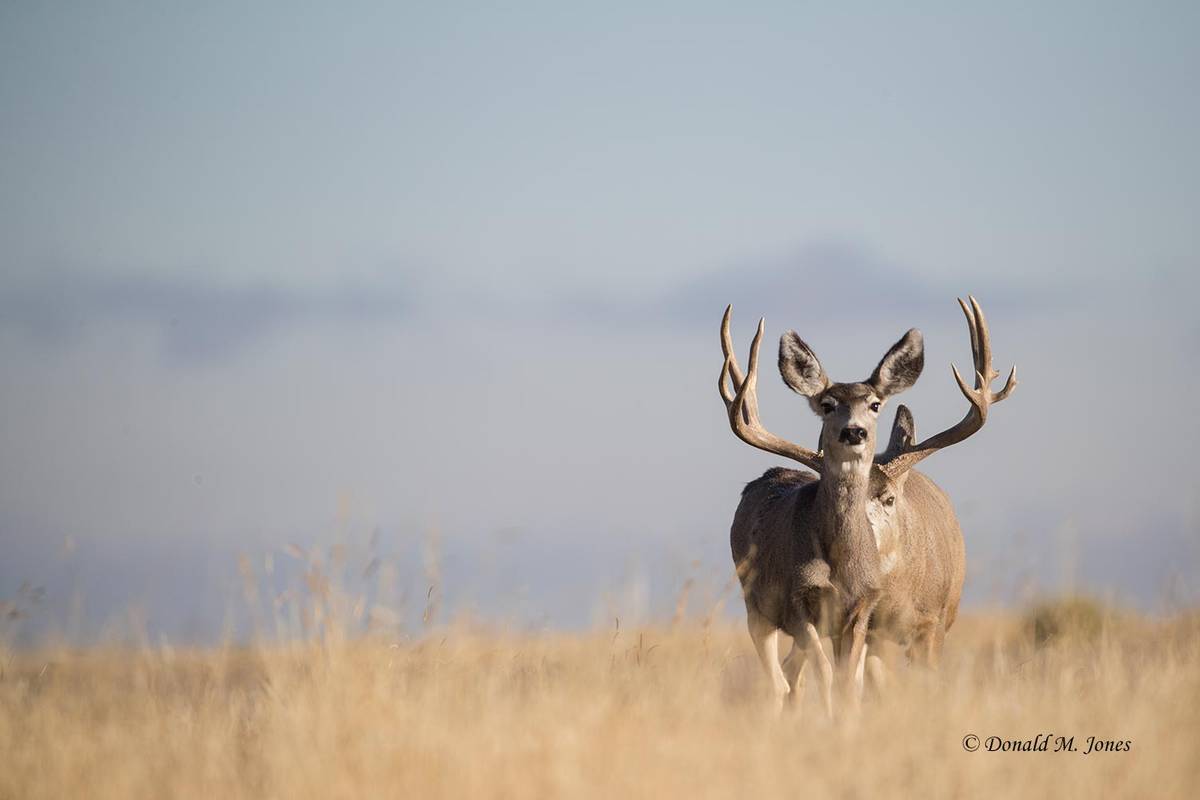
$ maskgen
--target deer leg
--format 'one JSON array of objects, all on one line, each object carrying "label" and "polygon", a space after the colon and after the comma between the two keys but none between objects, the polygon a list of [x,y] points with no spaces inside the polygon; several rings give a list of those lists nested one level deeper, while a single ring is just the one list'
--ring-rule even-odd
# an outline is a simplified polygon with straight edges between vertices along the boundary
[{"label": "deer leg", "polygon": [[802,700],[805,681],[805,672],[807,664],[807,649],[802,642],[794,638],[790,652],[783,662],[782,668],[791,688],[788,698],[792,705],[798,708]]},{"label": "deer leg", "polygon": [[863,694],[865,667],[869,645],[864,642],[861,647],[855,669],[854,680],[855,703],[861,703]]},{"label": "deer leg", "polygon": [[870,686],[875,697],[882,697],[888,679],[887,668],[883,658],[879,655],[884,651],[879,637],[869,634],[867,640],[868,649],[865,661],[865,683]]},{"label": "deer leg", "polygon": [[876,601],[874,597],[860,601],[843,628],[843,638],[848,633],[850,640],[848,653],[839,653],[839,657],[844,665],[843,670],[844,688],[851,707],[857,710],[860,705],[862,697],[870,618]]},{"label": "deer leg", "polygon": [[939,668],[943,648],[946,629],[943,621],[939,620],[930,638],[930,642],[928,659],[930,668],[936,670]]},{"label": "deer leg", "polygon": [[814,656],[820,673],[820,688],[822,701],[828,718],[833,719],[832,689],[833,681],[833,669],[828,657],[823,648],[819,633],[813,623],[807,622],[803,625],[808,647]]},{"label": "deer leg", "polygon": [[911,664],[931,669],[936,666],[937,654],[937,630],[939,626],[938,621],[932,619],[922,623],[915,633],[908,649],[908,657]]},{"label": "deer leg", "polygon": [[789,683],[780,664],[778,646],[780,630],[756,612],[751,611],[748,616],[749,631],[760,660],[772,685],[773,705],[776,711],[781,710],[785,697],[790,691]]},{"label": "deer leg", "polygon": [[881,658],[876,655],[868,655],[866,661],[866,669],[867,675],[874,692],[881,697],[887,684],[887,675],[885,666]]},{"label": "deer leg", "polygon": [[852,708],[857,709],[861,702],[864,679],[865,664],[867,652],[866,633],[866,626],[865,622],[856,622],[854,627],[848,655],[845,661],[845,672],[842,673],[846,681],[845,687],[847,696]]}]

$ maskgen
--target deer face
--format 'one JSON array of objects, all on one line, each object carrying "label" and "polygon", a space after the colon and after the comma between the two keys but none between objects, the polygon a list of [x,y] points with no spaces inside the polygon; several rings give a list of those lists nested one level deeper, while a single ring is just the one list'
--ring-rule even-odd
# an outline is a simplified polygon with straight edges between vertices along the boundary
[{"label": "deer face", "polygon": [[812,400],[813,408],[823,420],[820,438],[820,449],[830,454],[838,461],[859,460],[864,455],[870,457],[875,451],[876,427],[879,413],[886,398],[882,397],[870,386],[864,383],[846,383],[833,385]]},{"label": "deer face", "polygon": [[880,556],[880,572],[885,575],[894,570],[900,556],[899,539],[900,517],[904,499],[904,488],[909,472],[904,472],[892,478],[878,468],[870,470],[869,490],[866,513]]},{"label": "deer face", "polygon": [[913,386],[923,367],[923,341],[919,331],[912,329],[890,348],[867,381],[852,383],[831,383],[812,350],[792,331],[786,332],[780,340],[779,367],[785,383],[796,392],[808,398],[811,408],[823,421],[819,444],[826,464],[840,468],[847,464],[859,467],[870,464],[875,452],[877,422],[880,411],[888,398]]}]

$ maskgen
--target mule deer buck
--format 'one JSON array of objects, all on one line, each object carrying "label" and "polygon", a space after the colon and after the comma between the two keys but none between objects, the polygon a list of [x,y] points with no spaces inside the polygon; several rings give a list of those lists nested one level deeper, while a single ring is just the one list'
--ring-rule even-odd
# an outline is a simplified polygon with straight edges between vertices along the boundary
[{"label": "mule deer buck", "polygon": [[[833,667],[822,646],[822,633],[830,635],[847,699],[854,707],[860,702],[868,648],[878,635],[900,643],[912,662],[937,666],[945,634],[955,620],[964,580],[965,554],[961,530],[948,497],[932,480],[912,468],[925,457],[967,438],[984,426],[990,406],[1007,398],[1017,385],[1015,366],[999,393],[989,387],[999,374],[993,370],[988,326],[974,297],[959,302],[967,320],[976,378],[972,389],[952,365],[955,381],[971,405],[961,422],[917,444],[911,412],[900,404],[886,450],[875,455],[877,421],[885,401],[914,385],[924,366],[923,336],[911,329],[886,353],[867,381],[833,384],[812,351],[793,330],[781,336],[778,363],[784,383],[807,400],[822,422],[818,452],[773,435],[759,423],[756,388],[763,319],[752,341],[747,371],[743,373],[734,354],[730,332],[731,305],[725,312],[720,332],[725,359],[718,382],[733,432],[747,444],[798,462],[814,472],[772,468],[745,487],[731,527],[731,549],[743,589],[750,634],[780,707],[788,694],[799,700],[809,656],[817,662],[824,711],[832,717]],[[793,649],[781,666],[778,649],[781,631],[793,637]],[[872,671],[882,665],[873,658]]]}]

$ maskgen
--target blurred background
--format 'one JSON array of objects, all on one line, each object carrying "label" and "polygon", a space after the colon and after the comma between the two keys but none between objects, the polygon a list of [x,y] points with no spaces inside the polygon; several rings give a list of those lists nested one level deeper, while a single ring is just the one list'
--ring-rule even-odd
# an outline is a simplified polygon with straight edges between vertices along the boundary
[{"label": "blurred background", "polygon": [[774,432],[813,445],[819,422],[773,371],[775,341],[793,327],[812,345],[834,380],[861,380],[908,326],[926,333],[927,370],[905,398],[924,434],[947,427],[966,410],[948,363],[970,364],[969,340],[954,297],[974,292],[989,314],[997,369],[1018,363],[1022,386],[977,436],[922,465],[953,496],[967,537],[967,605],[1009,604],[1033,592],[1084,591],[1153,611],[1195,601],[1197,567],[1196,279],[1200,177],[1198,6],[1062,3],[1025,9],[937,4],[852,8],[811,3],[401,4],[209,4],[187,9],[101,1],[80,6],[7,2],[0,10],[0,598],[29,616],[29,629],[84,635],[114,627],[134,607],[150,635],[202,642],[227,631],[241,591],[237,559],[275,593],[312,553],[337,553],[351,579],[370,581],[380,562],[416,614],[437,585],[442,614],[553,628],[670,614],[684,586],[705,586],[712,604],[732,577],[727,530],[743,484],[780,461],[733,438],[716,391],[720,313],[730,301],[742,359],[759,315],[768,319],[761,413]]}]

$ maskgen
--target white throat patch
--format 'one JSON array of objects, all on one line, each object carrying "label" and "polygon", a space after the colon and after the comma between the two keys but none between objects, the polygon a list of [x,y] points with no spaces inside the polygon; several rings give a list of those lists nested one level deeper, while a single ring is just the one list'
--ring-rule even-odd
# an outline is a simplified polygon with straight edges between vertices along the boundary
[{"label": "white throat patch", "polygon": [[832,473],[839,475],[859,473],[866,473],[871,462],[869,461],[854,459],[856,460],[848,460],[828,462]]},{"label": "white throat patch", "polygon": [[896,567],[899,558],[898,545],[895,539],[895,535],[893,513],[876,500],[872,500],[867,503],[866,509],[868,521],[873,533],[880,556],[880,571],[885,575],[891,572]]}]

